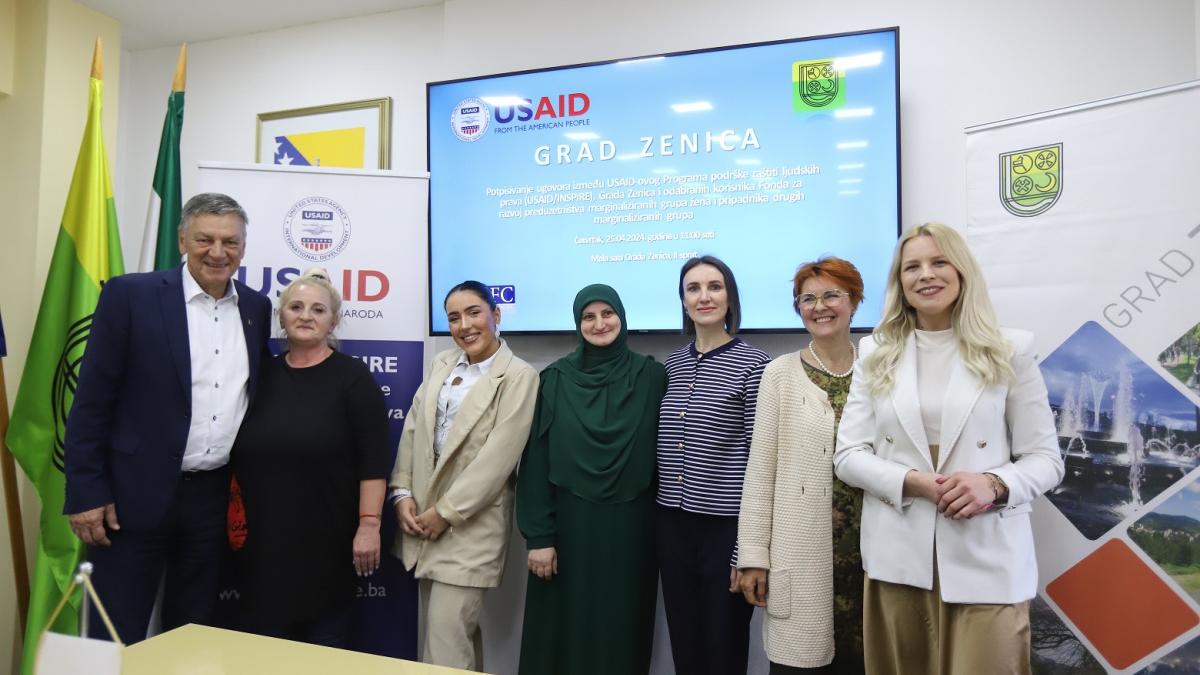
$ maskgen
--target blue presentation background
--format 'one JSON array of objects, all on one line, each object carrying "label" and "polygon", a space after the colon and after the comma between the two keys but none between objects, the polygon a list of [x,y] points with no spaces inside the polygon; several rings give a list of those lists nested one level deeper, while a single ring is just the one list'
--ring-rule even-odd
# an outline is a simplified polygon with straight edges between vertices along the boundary
[{"label": "blue presentation background", "polygon": [[[854,327],[871,328],[878,319],[886,273],[898,226],[896,33],[881,32],[705,52],[652,60],[607,64],[433,85],[429,89],[431,328],[438,333],[448,329],[441,302],[448,287],[467,278],[515,287],[517,303],[505,307],[504,328],[509,331],[573,330],[570,307],[575,293],[587,283],[606,282],[621,292],[632,330],[673,330],[681,326],[677,284],[682,260],[605,263],[590,263],[591,255],[669,252],[715,254],[731,265],[740,286],[744,329],[788,329],[802,326],[791,306],[791,278],[798,264],[829,253],[848,258],[863,272],[867,297],[854,319]],[[486,196],[485,188],[756,169],[819,164],[821,174],[795,177],[804,180],[804,202],[693,208],[695,221],[593,224],[594,213],[500,220],[500,197]],[[482,138],[472,142],[460,141],[451,130],[450,113],[462,99],[507,96],[537,99],[586,92],[591,105],[584,117],[590,125],[501,133],[493,115]],[[796,113],[792,107],[792,63],[798,61],[882,52],[881,64],[846,71],[844,108],[874,108],[870,117],[836,118],[831,113]],[[540,166],[533,159],[537,145],[571,144],[573,159],[579,143],[563,135],[590,131],[600,138],[588,141],[596,161]],[[573,244],[575,236],[712,230],[715,239],[587,245]],[[740,140],[747,127],[755,129],[760,149],[703,152],[704,131],[734,130]],[[679,134],[698,133],[700,153],[658,157],[657,136],[674,135],[674,152],[679,153]],[[670,103],[711,101],[712,111],[675,113]],[[641,151],[643,136],[655,136],[655,157],[620,158]],[[601,139],[615,142],[617,159],[599,161]],[[838,142],[866,140],[868,148],[838,150]],[[838,171],[844,163],[863,163],[861,170]],[[862,178],[861,184],[839,185],[843,178]],[[845,188],[860,190],[857,195],[838,195]],[[737,164],[738,160],[760,160],[758,165]],[[525,124],[555,120],[546,116]]]}]

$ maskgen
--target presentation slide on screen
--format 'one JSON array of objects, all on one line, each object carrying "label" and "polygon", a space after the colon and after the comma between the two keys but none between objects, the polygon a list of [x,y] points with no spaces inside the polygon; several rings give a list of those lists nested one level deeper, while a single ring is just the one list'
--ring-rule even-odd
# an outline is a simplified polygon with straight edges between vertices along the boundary
[{"label": "presentation slide on screen", "polygon": [[572,302],[577,290],[590,283],[609,283],[623,296],[631,330],[679,330],[681,317],[677,287],[680,265],[695,255],[714,254],[730,264],[739,286],[745,329],[792,329],[802,326],[791,305],[791,278],[798,264],[827,254],[849,258],[863,273],[867,297],[853,321],[856,328],[870,328],[878,319],[886,271],[898,231],[898,120],[896,31],[886,31],[765,44],[434,84],[428,86],[431,322],[434,333],[449,330],[441,301],[452,285],[470,277],[492,286],[507,331],[573,331]]}]

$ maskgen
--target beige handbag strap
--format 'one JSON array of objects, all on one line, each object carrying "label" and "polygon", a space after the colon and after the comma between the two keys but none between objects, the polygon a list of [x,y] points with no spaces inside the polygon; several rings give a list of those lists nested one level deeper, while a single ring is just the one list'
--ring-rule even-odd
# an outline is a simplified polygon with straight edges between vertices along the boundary
[{"label": "beige handbag strap", "polygon": [[91,581],[89,574],[80,573],[75,575],[71,583],[50,616],[42,633],[48,632],[56,619],[66,605],[69,599],[77,587],[81,585],[80,578],[84,588],[83,592],[89,596],[94,604],[114,643],[122,647],[124,646],[117,633]]}]

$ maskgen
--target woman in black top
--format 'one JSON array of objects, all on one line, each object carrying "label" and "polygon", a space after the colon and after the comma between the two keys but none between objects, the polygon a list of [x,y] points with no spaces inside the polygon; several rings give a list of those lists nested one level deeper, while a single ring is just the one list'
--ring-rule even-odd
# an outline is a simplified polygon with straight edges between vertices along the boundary
[{"label": "woman in black top", "polygon": [[340,296],[324,276],[324,270],[311,270],[291,283],[281,294],[279,315],[289,350],[262,367],[256,399],[241,428],[232,455],[245,506],[247,529],[244,553],[243,596],[246,628],[260,634],[338,647],[344,647],[356,577],[371,574],[380,564],[380,513],[392,458],[387,443],[386,409],[382,393],[362,361],[334,351],[332,334],[340,314]]}]

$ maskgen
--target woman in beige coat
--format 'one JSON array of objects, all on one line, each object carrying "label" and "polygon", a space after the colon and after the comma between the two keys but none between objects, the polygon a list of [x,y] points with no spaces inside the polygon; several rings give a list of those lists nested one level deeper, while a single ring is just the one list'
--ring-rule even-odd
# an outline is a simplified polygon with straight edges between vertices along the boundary
[{"label": "woman in beige coat", "polygon": [[481,637],[478,624],[484,589],[498,586],[503,570],[512,517],[514,492],[514,471],[526,443],[532,419],[538,385],[537,371],[512,353],[497,335],[500,314],[486,286],[472,280],[453,287],[444,302],[451,334],[458,348],[436,355],[428,376],[415,394],[402,433],[396,466],[389,482],[403,534],[398,537],[393,551],[420,582],[421,605],[425,616],[421,654],[424,662],[468,670],[482,670]]},{"label": "woman in beige coat", "polygon": [[856,352],[850,338],[850,320],[863,296],[863,280],[850,262],[829,256],[800,266],[793,279],[793,304],[811,338],[808,347],[776,359],[767,366],[760,385],[750,457],[745,476],[739,521],[741,588],[748,603],[765,608],[763,635],[772,675],[828,671],[851,675],[864,672],[861,633],[863,576],[858,550],[858,526],[863,494],[832,477],[833,444],[837,422],[847,398]]}]

